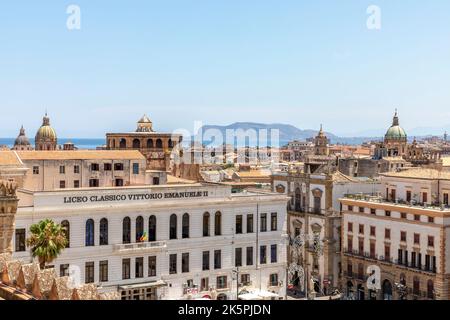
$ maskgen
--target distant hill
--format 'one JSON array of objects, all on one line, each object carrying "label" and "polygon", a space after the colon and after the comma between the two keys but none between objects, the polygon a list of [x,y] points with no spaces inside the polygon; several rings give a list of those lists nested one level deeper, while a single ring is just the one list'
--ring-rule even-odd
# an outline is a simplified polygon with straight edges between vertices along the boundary
[{"label": "distant hill", "polygon": [[[250,132],[247,130],[254,130],[258,135],[261,130],[267,130],[267,141],[270,145],[270,138],[271,130],[278,130],[279,134],[280,146],[284,145],[293,140],[299,140],[303,141],[309,138],[313,138],[318,134],[318,130],[306,129],[302,130],[292,125],[276,123],[272,124],[268,124],[248,122],[238,122],[225,126],[215,125],[206,125],[202,127],[203,135],[203,143],[215,145],[211,136],[214,136],[216,132],[221,132],[223,139],[226,139],[227,130],[231,130],[234,132],[241,130],[245,132]],[[360,144],[365,141],[369,141],[376,138],[354,137],[339,137],[329,132],[324,132],[333,144]],[[253,145],[258,145],[258,138],[253,138],[248,140],[248,144]]]}]

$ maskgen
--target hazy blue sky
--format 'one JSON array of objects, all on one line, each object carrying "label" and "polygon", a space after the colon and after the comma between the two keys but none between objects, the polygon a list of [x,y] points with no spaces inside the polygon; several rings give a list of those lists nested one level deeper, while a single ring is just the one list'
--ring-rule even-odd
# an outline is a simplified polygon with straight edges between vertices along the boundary
[{"label": "hazy blue sky", "polygon": [[[24,1],[16,0],[0,2],[0,137],[16,136],[20,125],[24,123],[29,136],[33,136],[40,123],[46,107],[59,137],[103,137],[106,131],[133,130],[138,118],[147,112],[157,130],[170,130],[181,127],[192,129],[194,119],[211,124],[226,124],[236,121],[280,122],[292,124],[302,128],[317,128],[322,122],[326,130],[343,135],[356,134],[374,129],[383,132],[390,123],[394,108],[398,107],[402,125],[407,129],[425,126],[441,127],[450,123],[450,0],[413,1],[409,0],[248,0],[80,1]],[[69,31],[66,26],[68,4],[78,4],[81,9],[81,30]],[[373,3],[381,8],[382,30],[367,30],[367,7]]]}]

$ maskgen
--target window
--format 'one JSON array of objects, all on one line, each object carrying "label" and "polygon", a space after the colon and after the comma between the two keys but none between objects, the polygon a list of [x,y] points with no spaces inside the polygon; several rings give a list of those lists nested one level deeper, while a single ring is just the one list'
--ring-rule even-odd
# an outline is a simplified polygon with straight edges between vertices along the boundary
[{"label": "window", "polygon": [[120,178],[116,178],[118,179],[115,179],[115,186],[118,187],[122,187],[124,184],[124,180]]},{"label": "window", "polygon": [[144,262],[142,257],[140,257],[135,259],[135,277],[138,278],[143,278],[144,274],[143,262]]},{"label": "window", "polygon": [[428,194],[427,192],[423,192],[422,197],[422,201],[423,203],[427,203],[428,201]]},{"label": "window", "polygon": [[65,166],[60,166],[59,169],[59,173],[61,174],[65,174]]},{"label": "window", "polygon": [[138,175],[139,173],[139,163],[133,163],[133,174]]},{"label": "window", "polygon": [[132,143],[134,149],[140,149],[140,140],[138,139],[134,139]]},{"label": "window", "polygon": [[243,220],[243,216],[241,215],[237,215],[235,219],[237,220],[235,222],[236,234],[242,234],[242,228]]},{"label": "window", "polygon": [[249,266],[253,265],[253,247],[247,247],[246,250],[246,265]]},{"label": "window", "polygon": [[358,241],[358,250],[360,255],[363,255],[364,253],[364,238],[359,238]]},{"label": "window", "polygon": [[418,295],[416,296],[420,295],[420,281],[418,277],[417,276],[413,278],[413,295]]},{"label": "window", "polygon": [[161,139],[157,139],[156,142],[156,148],[160,148],[159,149],[163,148],[163,144]]},{"label": "window", "polygon": [[414,220],[416,221],[420,221],[420,215],[414,215]]},{"label": "window", "polygon": [[[92,163],[91,166],[91,171],[99,171],[99,164],[95,163]],[[105,165],[106,167],[106,164]]]},{"label": "window", "polygon": [[428,236],[428,247],[434,247],[434,237],[432,236]]},{"label": "window", "polygon": [[447,207],[449,204],[449,195],[448,193],[444,193],[443,196],[443,202]]},{"label": "window", "polygon": [[348,206],[348,211],[353,211],[353,206],[348,205],[350,206]]},{"label": "window", "polygon": [[177,216],[174,214],[173,213],[170,217],[170,229],[169,231],[170,235],[170,239],[177,239]]},{"label": "window", "polygon": [[376,227],[372,226],[370,228],[370,236],[376,236]]},{"label": "window", "polygon": [[[112,169],[112,164],[110,163],[105,163],[104,166],[104,171],[111,171]],[[98,172],[98,169],[97,170]]]},{"label": "window", "polygon": [[156,270],[156,256],[149,256],[148,259],[148,275],[149,277],[153,277],[157,275]]},{"label": "window", "polygon": [[182,238],[189,238],[190,220],[189,214],[187,213],[185,213],[182,218]]},{"label": "window", "polygon": [[242,248],[235,248],[235,267],[241,267],[242,265]]},{"label": "window", "polygon": [[147,148],[149,149],[154,148],[154,144],[152,139],[148,139],[147,142]]},{"label": "window", "polygon": [[248,214],[247,217],[247,233],[253,233],[253,225],[254,223],[253,218],[253,214]]},{"label": "window", "polygon": [[349,222],[348,225],[348,232],[351,233],[353,232],[353,223]]},{"label": "window", "polygon": [[201,278],[200,292],[201,291],[208,291],[209,289],[209,278]]},{"label": "window", "polygon": [[62,189],[66,188],[66,182],[63,180],[61,180],[59,184],[59,188]]},{"label": "window", "polygon": [[75,165],[74,168],[74,174],[79,174],[80,172],[80,166],[79,165]]},{"label": "window", "polygon": [[294,236],[296,237],[300,236],[301,232],[301,229],[297,227],[296,227],[294,231]]},{"label": "window", "polygon": [[385,212],[385,216],[388,217],[392,216],[391,215],[391,211],[386,210]]},{"label": "window", "polygon": [[108,245],[108,221],[106,218],[102,218],[100,221],[100,245]]},{"label": "window", "polygon": [[363,236],[364,232],[364,225],[360,224],[359,225],[359,234],[362,234]]},{"label": "window", "polygon": [[94,283],[94,262],[86,262],[85,267],[85,282],[86,284],[90,283]]},{"label": "window", "polygon": [[403,219],[407,219],[407,214],[405,212],[401,212],[401,218]]},{"label": "window", "polygon": [[206,237],[210,236],[210,214],[207,212],[203,214],[203,236]]},{"label": "window", "polygon": [[428,223],[434,223],[434,217],[430,217],[429,215],[428,219]]},{"label": "window", "polygon": [[390,261],[390,247],[389,245],[385,245],[385,251],[384,255],[385,261]]},{"label": "window", "polygon": [[153,177],[153,185],[159,185],[160,183],[160,178],[158,177]]},{"label": "window", "polygon": [[123,163],[115,163],[114,166],[114,171],[122,171],[124,170],[124,166]]},{"label": "window", "polygon": [[214,269],[221,269],[221,250],[215,250],[214,253]]},{"label": "window", "polygon": [[33,166],[33,174],[35,175],[39,175],[39,167],[37,166]]},{"label": "window", "polygon": [[277,231],[277,213],[271,213],[271,231]]},{"label": "window", "polygon": [[406,200],[407,202],[411,202],[412,196],[412,192],[408,190],[407,192],[406,190]]},{"label": "window", "polygon": [[108,261],[106,260],[104,261],[100,261],[99,264],[99,281],[102,282],[108,282]]},{"label": "window", "polygon": [[18,252],[22,252],[26,250],[26,229],[16,229],[15,232],[15,251]]},{"label": "window", "polygon": [[99,180],[97,179],[90,179],[89,182],[89,187],[93,188],[95,187],[99,187]]},{"label": "window", "polygon": [[401,237],[400,237],[402,242],[406,242],[407,240],[407,233],[405,231],[401,231]]},{"label": "window", "polygon": [[66,248],[69,248],[70,246],[70,225],[69,221],[65,220],[64,219],[61,223],[61,225],[63,228],[63,232],[67,241],[66,244]]},{"label": "window", "polygon": [[144,240],[144,220],[142,216],[138,216],[136,219],[136,227],[135,234],[136,242],[143,242]]},{"label": "window", "polygon": [[208,251],[203,251],[202,256],[202,270],[205,271],[210,270],[210,252]]},{"label": "window", "polygon": [[80,188],[80,181],[78,180],[74,180],[74,188]]},{"label": "window", "polygon": [[403,264],[403,251],[402,249],[398,249],[398,263],[399,265]]},{"label": "window", "polygon": [[251,274],[241,274],[241,284],[244,286],[249,286],[251,284],[250,275]]},{"label": "window", "polygon": [[390,240],[391,238],[391,230],[389,229],[385,229],[385,239]]},{"label": "window", "polygon": [[359,207],[359,211],[360,213],[364,213],[364,207]]},{"label": "window", "polygon": [[189,271],[189,253],[182,253],[182,273],[188,273]]},{"label": "window", "polygon": [[265,246],[260,246],[260,264],[266,264],[267,262],[267,247]]},{"label": "window", "polygon": [[61,264],[60,267],[60,277],[70,276],[69,275],[69,264]]},{"label": "window", "polygon": [[216,236],[220,236],[221,234],[221,219],[222,217],[221,212],[216,212],[215,217],[215,234]]},{"label": "window", "polygon": [[376,215],[376,209],[372,208],[371,207],[370,212],[372,215]]},{"label": "window", "polygon": [[430,299],[434,299],[434,285],[432,280],[428,280],[427,285],[427,298]]},{"label": "window", "polygon": [[122,279],[125,280],[130,279],[130,278],[131,260],[128,258],[122,260]]},{"label": "window", "polygon": [[273,245],[271,245],[271,263],[277,263],[277,245],[275,244]]},{"label": "window", "polygon": [[278,278],[278,274],[271,274],[270,277],[270,286],[277,286],[279,285]]},{"label": "window", "polygon": [[149,219],[149,231],[148,240],[151,241],[156,241],[156,231],[157,233],[156,224],[156,216],[152,215]]},{"label": "window", "polygon": [[88,246],[93,246],[95,245],[94,240],[94,220],[92,219],[90,219],[86,221],[85,240],[85,245]]},{"label": "window", "polygon": [[353,238],[350,236],[348,236],[347,241],[347,248],[348,252],[352,252],[353,250]]},{"label": "window", "polygon": [[420,244],[420,234],[414,234],[414,244]]},{"label": "window", "polygon": [[169,259],[169,273],[172,274],[176,274],[177,272],[177,255],[175,254],[170,254]]},{"label": "window", "polygon": [[370,245],[370,256],[371,258],[375,258],[376,254],[375,247],[375,242],[371,242]]},{"label": "window", "polygon": [[267,230],[267,215],[266,213],[262,213],[260,219],[260,232],[266,232]]},{"label": "window", "polygon": [[216,285],[217,289],[223,289],[227,288],[227,276],[219,276],[218,278],[217,276],[217,281]]},{"label": "window", "polygon": [[131,220],[129,217],[125,217],[123,220],[122,230],[123,234],[123,244],[127,244],[131,243]]}]

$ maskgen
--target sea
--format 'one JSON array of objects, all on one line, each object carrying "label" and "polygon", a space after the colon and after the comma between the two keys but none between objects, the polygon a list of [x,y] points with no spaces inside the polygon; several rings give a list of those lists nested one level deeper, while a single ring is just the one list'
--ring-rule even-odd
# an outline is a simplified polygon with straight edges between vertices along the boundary
[{"label": "sea", "polygon": [[[58,140],[58,145],[62,145],[67,142],[70,142],[74,144],[76,148],[81,149],[89,149],[94,150],[98,147],[104,146],[106,144],[106,140],[104,139],[82,139],[76,138],[72,139],[62,138]],[[14,145],[15,138],[0,138],[0,146],[5,145],[10,148]],[[34,145],[34,139],[30,138],[30,142],[33,147]]]}]

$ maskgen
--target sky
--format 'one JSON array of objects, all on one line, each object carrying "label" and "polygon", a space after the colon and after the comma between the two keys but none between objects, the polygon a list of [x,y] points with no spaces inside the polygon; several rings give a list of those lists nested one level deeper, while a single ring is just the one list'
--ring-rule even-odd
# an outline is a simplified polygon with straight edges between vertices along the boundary
[{"label": "sky", "polygon": [[[403,0],[166,0],[154,1],[52,0],[30,1],[0,1],[0,137],[14,137],[23,123],[29,136],[35,135],[46,109],[60,138],[103,138],[106,132],[134,130],[138,119],[145,113],[149,115],[157,131],[170,131],[180,128],[194,131],[194,121],[221,125],[244,121],[291,124],[303,129],[317,129],[322,123],[326,131],[343,136],[382,133],[390,126],[395,107],[399,110],[401,125],[407,130],[443,131],[444,127],[450,127],[450,0],[413,1]],[[367,29],[367,7],[377,5],[381,13],[381,29]],[[72,3],[80,8],[80,29],[67,29],[67,19],[74,17],[65,11]]]}]

